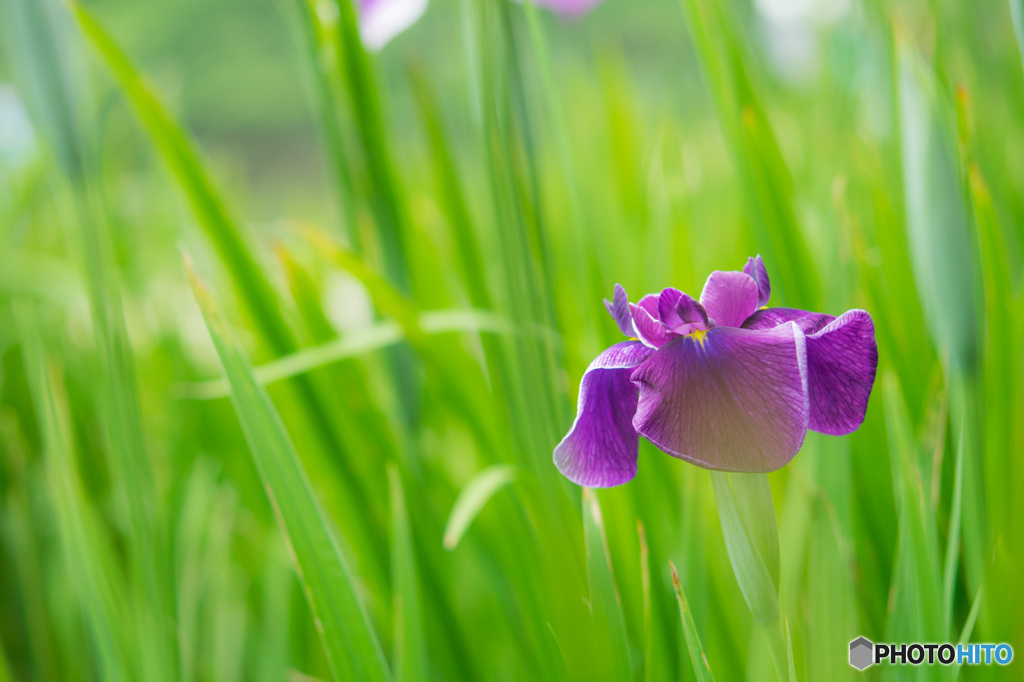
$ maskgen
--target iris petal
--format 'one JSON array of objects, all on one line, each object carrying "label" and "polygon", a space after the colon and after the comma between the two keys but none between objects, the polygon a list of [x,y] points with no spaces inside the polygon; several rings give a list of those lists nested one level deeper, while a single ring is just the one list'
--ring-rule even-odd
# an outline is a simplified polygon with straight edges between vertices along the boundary
[{"label": "iris petal", "polygon": [[700,302],[717,326],[740,327],[748,317],[757,310],[759,296],[757,283],[746,273],[734,271],[715,271],[708,278],[700,297]]},{"label": "iris petal", "polygon": [[670,328],[684,324],[677,310],[677,306],[680,301],[685,295],[682,291],[671,287],[662,290],[658,298],[658,318],[668,327]]},{"label": "iris petal", "polygon": [[581,380],[576,418],[571,429],[554,451],[554,461],[559,471],[574,483],[590,487],[609,487],[627,482],[635,476],[637,464],[638,437],[632,423],[637,404],[639,390],[630,380],[633,369],[655,352],[637,341],[626,341],[608,348],[591,363]]},{"label": "iris petal", "polygon": [[666,452],[708,469],[754,472],[774,471],[788,462],[801,447],[807,427],[809,412],[804,334],[793,324],[786,324],[761,332],[728,327],[714,327],[705,333],[674,339],[656,352],[633,372],[631,379],[640,389],[637,411],[632,423],[638,432]]},{"label": "iris petal", "polygon": [[760,255],[748,259],[748,263],[743,267],[743,272],[752,278],[756,283],[758,290],[758,299],[757,306],[761,307],[766,305],[770,296],[770,282],[768,277],[766,268]]},{"label": "iris petal", "polygon": [[651,315],[642,305],[645,299],[642,299],[640,304],[630,304],[634,328],[637,337],[647,346],[651,348],[659,348],[669,341],[673,336],[657,317]]},{"label": "iris petal", "polygon": [[878,354],[872,318],[865,310],[850,310],[838,318],[829,315],[784,308],[773,308],[756,312],[743,326],[748,329],[769,329],[788,322],[794,322],[806,334],[808,389],[810,400],[809,428],[829,435],[843,435],[855,431],[864,420],[868,401],[877,370]]},{"label": "iris petal", "polygon": [[816,313],[790,308],[769,308],[762,310],[758,310],[745,321],[742,326],[745,329],[763,330],[772,328],[788,322],[793,322],[806,334],[813,334],[834,320],[835,316],[822,313]]},{"label": "iris petal", "polygon": [[658,307],[659,308],[660,294],[646,294],[637,304],[640,308],[646,311],[649,315],[655,319],[660,319]]},{"label": "iris petal", "polygon": [[629,306],[628,297],[624,289],[620,284],[616,284],[614,290],[612,301],[604,300],[605,305],[609,313],[613,318],[621,332],[628,337],[634,336],[631,314]]},{"label": "iris petal", "polygon": [[708,326],[708,316],[702,305],[683,292],[673,288],[665,288],[659,296],[658,309],[659,318],[666,328],[679,334],[687,334],[696,329],[705,330]]}]

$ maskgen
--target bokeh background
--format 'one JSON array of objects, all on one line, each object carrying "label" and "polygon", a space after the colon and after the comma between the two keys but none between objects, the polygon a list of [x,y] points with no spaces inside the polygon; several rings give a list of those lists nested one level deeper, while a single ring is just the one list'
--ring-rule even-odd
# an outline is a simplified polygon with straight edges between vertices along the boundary
[{"label": "bokeh background", "polygon": [[[433,0],[422,19],[375,54],[363,51],[349,0],[181,0],[169,2],[2,0],[0,69],[0,680],[616,679],[1020,679],[1020,666],[852,670],[847,661],[849,640],[1021,643],[1024,477],[1024,303],[1020,287],[1024,230],[1024,78],[1020,0],[962,3],[939,0],[608,0],[574,20],[502,0]],[[755,624],[732,571],[709,474],[642,443],[638,478],[624,487],[583,493],[553,468],[551,451],[571,424],[579,380],[590,359],[619,336],[601,301],[619,281],[634,297],[672,285],[696,295],[712,269],[739,269],[755,252],[765,256],[776,304],[832,313],[863,307],[874,317],[881,362],[865,425],[848,438],[811,435],[793,463],[770,476],[779,536],[778,623]],[[774,667],[770,649],[782,642],[788,665]]]}]

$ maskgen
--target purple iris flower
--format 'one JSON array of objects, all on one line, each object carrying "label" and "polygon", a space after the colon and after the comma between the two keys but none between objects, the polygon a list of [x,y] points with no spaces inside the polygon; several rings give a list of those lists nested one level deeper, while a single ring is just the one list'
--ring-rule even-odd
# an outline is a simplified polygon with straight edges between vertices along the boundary
[{"label": "purple iris flower", "polygon": [[801,448],[807,429],[836,436],[851,433],[863,422],[876,372],[878,358],[873,321],[865,310],[851,310],[838,317],[788,308],[765,308],[771,288],[763,261],[759,256],[750,259],[742,271],[715,271],[707,279],[699,301],[672,287],[630,303],[622,286],[616,285],[613,300],[604,302],[622,333],[631,339],[606,348],[589,366],[581,381],[576,420],[554,452],[555,465],[570,481],[590,487],[610,487],[630,481],[635,475],[640,434],[667,453],[707,469],[747,472],[769,472],[784,466]]}]

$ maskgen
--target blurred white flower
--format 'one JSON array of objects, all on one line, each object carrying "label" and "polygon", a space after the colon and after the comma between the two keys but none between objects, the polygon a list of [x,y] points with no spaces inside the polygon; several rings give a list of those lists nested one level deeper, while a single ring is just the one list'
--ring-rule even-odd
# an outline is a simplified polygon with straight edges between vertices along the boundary
[{"label": "blurred white flower", "polygon": [[36,141],[34,132],[27,114],[20,97],[14,88],[6,84],[0,84],[0,165],[15,167],[25,162],[34,153]]},{"label": "blurred white flower", "polygon": [[362,0],[358,3],[360,16],[360,32],[364,45],[371,50],[379,50],[393,38],[416,22],[426,11],[428,0]]},{"label": "blurred white flower", "polygon": [[759,31],[763,38],[770,62],[781,76],[791,81],[800,82],[813,78],[821,61],[819,31],[839,21],[850,11],[852,0],[754,0],[754,5],[760,18]]}]

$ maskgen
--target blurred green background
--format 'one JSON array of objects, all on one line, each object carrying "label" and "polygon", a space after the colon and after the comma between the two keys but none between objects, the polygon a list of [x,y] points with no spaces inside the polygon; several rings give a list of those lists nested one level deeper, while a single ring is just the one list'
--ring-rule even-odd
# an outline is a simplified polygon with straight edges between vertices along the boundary
[{"label": "blurred green background", "polygon": [[[1024,306],[1024,80],[1021,0],[966,4],[941,0],[608,0],[577,20],[501,0],[434,0],[421,20],[375,54],[363,50],[349,0],[183,0],[167,2],[0,0],[0,680],[615,679],[1020,679],[1020,666],[872,667],[861,674],[847,664],[849,641],[1024,642],[1019,570],[1024,560]],[[712,269],[737,269],[760,252],[773,283],[772,303],[838,314],[857,306],[873,315],[881,361],[865,425],[843,439],[811,434],[792,464],[771,475],[782,568],[771,578],[779,614],[755,624],[729,561],[710,474],[641,443],[638,478],[617,489],[582,492],[554,469],[551,451],[572,423],[579,380],[590,359],[620,336],[601,303],[619,281],[634,297],[672,285],[696,295]]]}]

